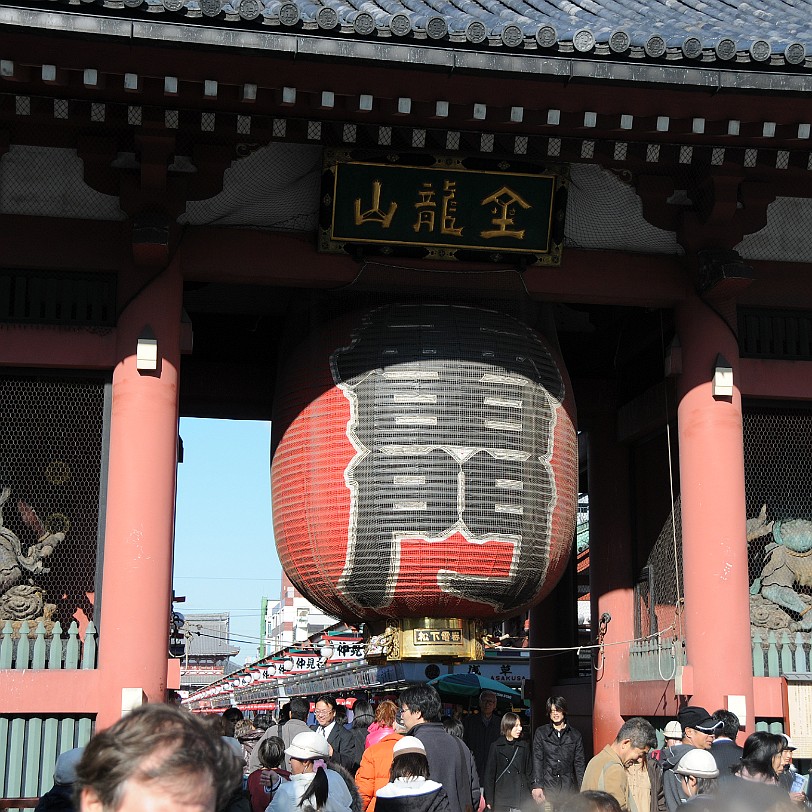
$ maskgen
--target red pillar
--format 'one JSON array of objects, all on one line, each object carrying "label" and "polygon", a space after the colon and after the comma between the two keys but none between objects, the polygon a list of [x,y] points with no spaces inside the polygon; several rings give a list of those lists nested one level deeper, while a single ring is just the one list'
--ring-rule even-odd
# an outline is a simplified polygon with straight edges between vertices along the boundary
[{"label": "red pillar", "polygon": [[599,661],[600,668],[595,673],[593,721],[593,742],[595,753],[613,740],[624,721],[620,713],[619,684],[629,680],[629,654],[627,641],[634,639],[633,588],[629,470],[629,451],[617,441],[616,413],[598,416],[589,422],[588,469],[590,533],[590,588],[593,637],[597,631],[602,613],[608,613],[611,617],[603,643],[610,644],[622,641],[622,645],[607,645]]},{"label": "red pillar", "polygon": [[[103,569],[99,626],[99,660],[103,689],[97,726],[103,729],[121,716],[123,688],[141,689],[150,701],[164,701],[167,668],[178,431],[179,343],[182,300],[182,279],[175,261],[144,288],[122,313],[117,326],[118,360],[113,376]],[[137,341],[147,333],[157,338],[158,370],[152,371],[136,370]]]},{"label": "red pillar", "polygon": [[[680,377],[678,415],[685,612],[684,618],[692,702],[712,711],[727,706],[727,696],[745,697],[748,732],[754,729],[753,681],[750,630],[749,593],[741,397],[736,384],[739,371],[737,340],[721,317],[694,295],[676,309],[677,329],[682,348],[683,371]],[[733,397],[713,397],[712,379],[718,353],[733,367],[734,387]]]}]

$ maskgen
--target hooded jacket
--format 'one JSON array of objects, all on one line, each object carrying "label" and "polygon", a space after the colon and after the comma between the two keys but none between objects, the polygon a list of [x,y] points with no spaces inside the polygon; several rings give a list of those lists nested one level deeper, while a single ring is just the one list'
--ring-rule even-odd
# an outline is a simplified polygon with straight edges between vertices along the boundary
[{"label": "hooded jacket", "polygon": [[663,783],[666,805],[670,812],[677,812],[688,799],[683,790],[679,776],[674,773],[673,769],[684,755],[691,750],[695,749],[693,745],[687,744],[680,744],[662,750],[661,763],[663,770]]},{"label": "hooded jacket", "polygon": [[409,779],[399,778],[381,788],[376,798],[376,808],[381,812],[449,812],[449,803],[446,791],[440,784],[434,781],[420,777]]},{"label": "hooded jacket", "polygon": [[387,736],[395,732],[394,728],[379,724],[378,722],[374,722],[369,725],[365,742],[365,747],[368,748],[384,739]]},{"label": "hooded jacket", "polygon": [[[274,795],[268,810],[272,812],[299,812],[301,799],[307,791],[314,778],[314,773],[302,773],[291,776],[290,780],[283,783]],[[326,773],[329,786],[327,802],[323,808],[323,812],[352,812],[352,797],[343,777],[332,769],[327,769]]]},{"label": "hooded jacket", "polygon": [[[259,748],[262,741],[274,736],[282,738],[286,748],[290,746],[294,737],[300,733],[305,732],[310,730],[309,726],[303,721],[292,717],[289,721],[282,725],[271,725],[255,743],[248,760],[247,772],[250,773],[262,767],[259,761]],[[289,756],[285,755],[284,764],[285,769],[290,770]]]}]

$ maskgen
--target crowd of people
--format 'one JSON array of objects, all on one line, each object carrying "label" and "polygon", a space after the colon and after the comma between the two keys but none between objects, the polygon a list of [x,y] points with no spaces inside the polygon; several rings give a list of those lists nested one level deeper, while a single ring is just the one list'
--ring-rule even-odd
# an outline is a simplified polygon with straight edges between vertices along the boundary
[{"label": "crowd of people", "polygon": [[479,711],[463,718],[442,717],[443,705],[436,689],[419,684],[375,705],[356,700],[351,724],[331,696],[320,696],[315,703],[314,724],[308,725],[310,702],[293,698],[277,720],[258,717],[250,723],[236,707],[211,720],[170,705],[144,705],[94,736],[86,747],[60,754],[54,774],[54,788],[41,797],[38,812],[260,812],[548,812],[671,812],[690,806],[690,812],[784,812],[808,805],[803,779],[792,766],[793,742],[788,736],[756,731],[738,746],[739,720],[727,709],[710,714],[700,706],[685,706],[665,728],[665,745],[658,749],[656,731],[645,718],[631,718],[587,764],[581,734],[567,722],[567,699],[557,695],[546,702],[547,721],[530,736],[519,713],[498,713],[495,693],[484,690],[479,699]]},{"label": "crowd of people", "polygon": [[602,791],[611,795],[620,810],[631,812],[677,812],[684,807],[692,812],[782,812],[807,807],[809,798],[802,790],[803,780],[792,768],[792,753],[796,748],[789,736],[760,731],[751,734],[740,747],[736,742],[740,722],[733,712],[722,709],[712,714],[700,706],[686,706],[680,710],[677,720],[667,723],[665,730],[665,746],[657,751],[657,733],[648,721],[639,717],[628,720],[619,730],[614,741],[606,745],[587,765],[581,790]]}]

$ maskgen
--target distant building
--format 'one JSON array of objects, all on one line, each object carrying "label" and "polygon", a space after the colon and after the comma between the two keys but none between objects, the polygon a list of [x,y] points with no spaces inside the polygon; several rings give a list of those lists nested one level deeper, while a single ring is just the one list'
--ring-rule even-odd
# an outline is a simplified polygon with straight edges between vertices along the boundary
[{"label": "distant building", "polygon": [[263,631],[259,654],[260,658],[273,653],[293,643],[305,641],[311,635],[338,622],[336,618],[325,613],[305,598],[296,588],[283,571],[282,578],[282,587],[279,601],[275,604],[270,604],[267,599],[263,599]]},{"label": "distant building", "polygon": [[240,649],[229,644],[229,613],[207,613],[205,614],[187,614],[184,629],[186,636],[186,653],[181,663],[181,689],[185,691],[193,691],[206,686],[239,669],[240,665],[230,659],[238,654]]}]

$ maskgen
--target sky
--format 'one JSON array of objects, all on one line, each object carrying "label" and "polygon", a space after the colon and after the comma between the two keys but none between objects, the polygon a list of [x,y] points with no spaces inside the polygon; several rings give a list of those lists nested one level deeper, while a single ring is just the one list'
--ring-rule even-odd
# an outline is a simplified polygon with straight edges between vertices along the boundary
[{"label": "sky", "polygon": [[185,458],[178,468],[173,586],[176,595],[186,596],[186,601],[174,607],[184,615],[199,612],[230,612],[231,643],[242,651],[231,659],[242,664],[246,657],[255,658],[260,634],[261,598],[266,595],[274,604],[279,599],[281,570],[274,543],[270,491],[270,422],[181,418],[180,426]]}]

